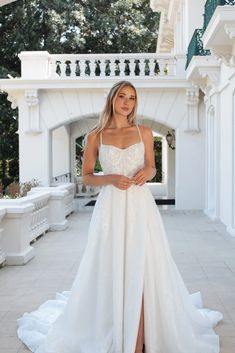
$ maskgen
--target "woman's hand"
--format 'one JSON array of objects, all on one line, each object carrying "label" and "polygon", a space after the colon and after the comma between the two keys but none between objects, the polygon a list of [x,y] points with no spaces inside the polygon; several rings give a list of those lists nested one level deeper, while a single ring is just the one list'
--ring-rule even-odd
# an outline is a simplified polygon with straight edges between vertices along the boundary
[{"label": "woman's hand", "polygon": [[109,175],[110,179],[110,183],[114,186],[122,190],[127,190],[131,185],[135,184],[134,180],[127,177],[123,175],[113,174],[115,175]]},{"label": "woman's hand", "polygon": [[131,179],[134,180],[136,186],[137,185],[142,186],[144,184],[149,180],[150,180],[153,174],[153,169],[155,168],[150,167],[146,167],[138,171],[136,175]]}]

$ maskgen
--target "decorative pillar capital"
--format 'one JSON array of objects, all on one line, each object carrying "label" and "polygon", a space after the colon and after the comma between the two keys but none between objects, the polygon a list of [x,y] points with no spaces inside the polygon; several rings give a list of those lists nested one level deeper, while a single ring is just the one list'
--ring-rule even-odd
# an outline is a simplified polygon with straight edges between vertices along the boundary
[{"label": "decorative pillar capital", "polygon": [[184,130],[186,133],[195,134],[200,132],[199,123],[199,108],[198,110],[199,103],[199,87],[195,86],[191,87],[186,90],[186,95],[187,115],[187,126],[185,130]]},{"label": "decorative pillar capital", "polygon": [[34,89],[35,90],[26,90],[25,93],[25,99],[26,103],[28,106],[29,107],[34,107],[39,104],[38,93],[38,91]]},{"label": "decorative pillar capital", "polygon": [[25,102],[27,107],[28,119],[28,128],[26,131],[26,133],[34,135],[41,133],[40,122],[39,105],[39,101],[38,90],[34,89],[30,89],[32,90],[26,90],[25,93]]},{"label": "decorative pillar capital", "polygon": [[199,88],[196,86],[189,88],[186,90],[186,104],[189,105],[197,105],[199,102]]}]

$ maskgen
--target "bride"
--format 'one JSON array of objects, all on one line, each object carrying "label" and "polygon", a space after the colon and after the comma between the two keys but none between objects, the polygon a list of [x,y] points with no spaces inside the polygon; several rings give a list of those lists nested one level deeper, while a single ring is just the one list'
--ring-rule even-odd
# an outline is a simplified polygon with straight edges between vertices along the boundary
[{"label": "bride", "polygon": [[[212,329],[222,318],[222,313],[203,308],[200,293],[189,294],[172,257],[160,214],[146,182],[154,177],[156,172],[153,149],[153,137],[151,129],[136,124],[137,94],[135,87],[128,81],[119,81],[111,89],[107,98],[105,107],[96,126],[86,137],[83,162],[83,179],[85,184],[102,187],[95,206],[89,228],[87,245],[71,290],[57,295],[56,299],[48,301],[31,313],[25,313],[18,321],[18,336],[33,352],[40,353],[143,353],[215,353],[219,353],[219,338]],[[99,157],[104,175],[94,175],[94,164]]]}]

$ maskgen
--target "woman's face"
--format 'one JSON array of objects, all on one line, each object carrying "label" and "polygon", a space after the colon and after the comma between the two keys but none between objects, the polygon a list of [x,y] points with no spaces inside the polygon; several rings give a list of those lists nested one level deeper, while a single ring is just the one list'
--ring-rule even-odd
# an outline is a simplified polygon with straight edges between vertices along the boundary
[{"label": "woman's face", "polygon": [[128,86],[124,86],[119,92],[116,98],[115,104],[114,106],[115,114],[126,116],[128,116],[132,111],[135,106],[136,102],[136,96],[135,91],[132,87]]}]

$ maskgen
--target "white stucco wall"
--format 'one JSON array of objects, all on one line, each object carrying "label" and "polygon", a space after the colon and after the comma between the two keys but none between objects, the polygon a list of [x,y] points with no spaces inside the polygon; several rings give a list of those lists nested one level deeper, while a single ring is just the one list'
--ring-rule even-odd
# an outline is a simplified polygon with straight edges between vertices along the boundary
[{"label": "white stucco wall", "polygon": [[[220,118],[221,122],[220,127],[221,138],[220,136],[220,157],[221,155],[220,164],[220,217],[223,223],[227,225],[231,224],[232,222],[234,202],[233,197],[233,189],[235,181],[233,178],[234,154],[233,149],[234,131],[234,122],[233,99],[233,94],[235,82],[235,76],[231,81],[230,85],[225,88],[220,95],[220,103],[221,107]],[[224,75],[222,79],[223,82],[226,78]]]},{"label": "white stucco wall", "polygon": [[171,198],[175,198],[175,182],[176,180],[175,175],[176,171],[175,170],[176,166],[175,159],[175,150],[168,148],[168,154],[167,169],[168,173],[167,178],[167,197],[171,199]]},{"label": "white stucco wall", "polygon": [[52,177],[54,177],[68,173],[70,170],[70,128],[65,126],[56,129],[52,131]]},{"label": "white stucco wall", "polygon": [[204,109],[203,103],[201,101],[199,112],[199,125],[201,130],[200,133],[194,134],[185,133],[186,125],[186,118],[176,132],[176,192],[175,190],[176,198],[176,209],[203,209],[205,201],[205,132]]},{"label": "white stucco wall", "polygon": [[185,23],[185,39],[187,46],[190,41],[195,30],[195,29],[199,29],[203,27],[204,16],[203,18],[205,0],[185,0],[185,9],[183,22]]}]

